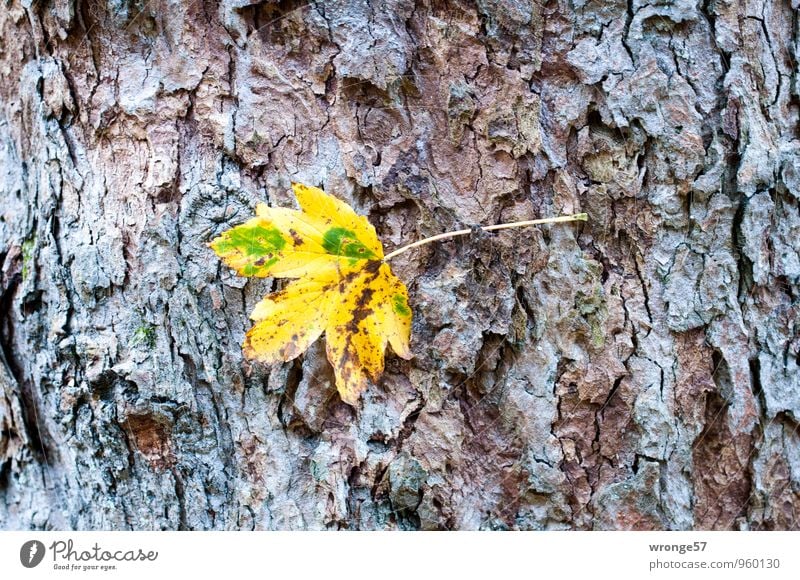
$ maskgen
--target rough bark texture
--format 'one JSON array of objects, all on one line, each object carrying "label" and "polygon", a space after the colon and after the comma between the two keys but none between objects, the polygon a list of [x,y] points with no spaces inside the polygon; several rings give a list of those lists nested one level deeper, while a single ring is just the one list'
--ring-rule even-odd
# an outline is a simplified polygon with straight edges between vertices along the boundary
[{"label": "rough bark texture", "polygon": [[[798,0],[684,0],[462,1],[364,0],[253,2],[246,0],[1,0],[0,5],[0,245],[3,357],[0,376],[0,528],[79,529],[798,529],[800,510],[800,325]],[[590,223],[475,236],[406,253],[392,265],[409,286],[414,310],[413,361],[389,359],[386,376],[354,410],[338,400],[321,343],[293,364],[268,368],[243,361],[240,348],[252,306],[275,283],[234,277],[205,245],[214,235],[248,218],[258,200],[291,206],[290,180],[323,186],[368,215],[388,248],[454,228],[586,210]]]}]

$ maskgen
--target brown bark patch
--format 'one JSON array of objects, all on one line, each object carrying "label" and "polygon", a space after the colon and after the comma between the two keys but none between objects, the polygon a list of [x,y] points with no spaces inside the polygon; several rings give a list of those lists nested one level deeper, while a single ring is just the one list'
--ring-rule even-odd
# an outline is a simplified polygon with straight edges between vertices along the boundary
[{"label": "brown bark patch", "polygon": [[123,425],[132,438],[135,447],[149,463],[154,470],[163,471],[173,467],[176,463],[169,427],[164,421],[151,415],[130,415]]},{"label": "brown bark patch", "polygon": [[693,455],[695,491],[695,528],[719,530],[736,529],[737,519],[746,513],[751,491],[751,481],[749,469],[749,461],[754,442],[751,433],[732,433],[728,425],[727,405],[715,392],[706,397],[705,427],[695,443]]}]

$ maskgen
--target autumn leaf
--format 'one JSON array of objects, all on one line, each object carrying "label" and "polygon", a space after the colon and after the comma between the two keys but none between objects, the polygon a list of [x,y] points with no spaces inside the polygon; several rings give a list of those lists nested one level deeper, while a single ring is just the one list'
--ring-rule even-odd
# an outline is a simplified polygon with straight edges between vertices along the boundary
[{"label": "autumn leaf", "polygon": [[[271,364],[292,360],[301,354],[325,332],[328,359],[333,366],[337,389],[343,401],[354,406],[371,379],[376,382],[384,370],[384,354],[388,344],[399,357],[410,359],[412,355],[409,346],[412,314],[405,285],[392,273],[387,261],[405,251],[439,240],[470,234],[473,230],[465,229],[443,233],[403,246],[386,255],[372,225],[345,203],[317,188],[294,183],[292,187],[301,210],[257,205],[256,217],[223,233],[209,244],[224,262],[242,276],[296,278],[284,288],[261,299],[251,314],[254,325],[247,333],[243,346],[245,357]],[[586,213],[566,216],[484,226],[483,230],[490,231],[549,223],[587,220]]]},{"label": "autumn leaf", "polygon": [[384,260],[383,248],[372,225],[345,203],[317,188],[294,183],[292,187],[301,209],[295,210],[258,204],[255,217],[225,232],[209,244],[224,262],[242,276],[298,278],[281,290],[267,296],[257,304],[251,316],[255,323],[247,333],[243,348],[246,357],[270,364],[292,360],[301,354],[322,334],[326,334],[327,356],[334,369],[337,389],[343,401],[355,406],[369,380],[377,381],[384,368],[384,355],[387,344],[402,358],[411,359],[409,344],[412,316],[406,287],[392,272]]}]

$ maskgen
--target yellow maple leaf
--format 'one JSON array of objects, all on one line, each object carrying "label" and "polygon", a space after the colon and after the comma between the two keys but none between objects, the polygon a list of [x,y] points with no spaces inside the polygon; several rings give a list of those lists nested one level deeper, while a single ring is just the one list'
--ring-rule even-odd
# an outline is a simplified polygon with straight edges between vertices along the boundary
[{"label": "yellow maple leaf", "polygon": [[334,369],[337,389],[343,401],[355,406],[369,379],[376,382],[384,369],[384,355],[387,344],[402,358],[411,359],[409,344],[412,316],[406,287],[392,272],[384,260],[383,248],[372,225],[345,203],[317,188],[294,183],[292,187],[301,209],[295,210],[258,204],[255,217],[223,233],[209,244],[224,262],[243,276],[298,278],[283,289],[267,296],[257,304],[250,317],[256,322],[247,333],[243,349],[248,358],[271,364],[294,359],[302,353],[324,332],[327,343],[327,356]]}]

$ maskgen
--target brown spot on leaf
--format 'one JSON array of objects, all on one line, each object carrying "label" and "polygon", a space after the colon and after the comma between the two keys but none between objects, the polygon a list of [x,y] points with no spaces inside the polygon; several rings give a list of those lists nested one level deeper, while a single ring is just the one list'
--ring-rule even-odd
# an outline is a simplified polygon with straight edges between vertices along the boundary
[{"label": "brown spot on leaf", "polygon": [[303,240],[300,236],[297,231],[293,229],[289,229],[289,233],[291,237],[295,244],[295,245],[299,246],[303,244]]}]

